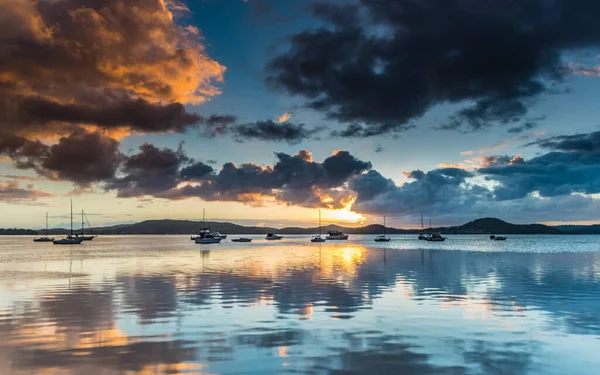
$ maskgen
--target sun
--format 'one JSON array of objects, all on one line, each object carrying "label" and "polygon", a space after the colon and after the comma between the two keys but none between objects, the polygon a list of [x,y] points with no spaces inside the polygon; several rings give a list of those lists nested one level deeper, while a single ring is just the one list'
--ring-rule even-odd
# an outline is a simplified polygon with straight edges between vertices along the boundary
[{"label": "sun", "polygon": [[332,210],[328,211],[327,216],[327,221],[336,222],[340,222],[360,224],[366,221],[366,217],[362,215],[351,210],[352,205],[353,201],[351,201],[342,209],[336,210]]}]

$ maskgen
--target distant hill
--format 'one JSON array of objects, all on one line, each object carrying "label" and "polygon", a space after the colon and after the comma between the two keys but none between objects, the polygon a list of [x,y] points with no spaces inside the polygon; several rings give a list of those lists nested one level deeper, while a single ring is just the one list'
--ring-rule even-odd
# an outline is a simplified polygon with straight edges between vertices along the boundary
[{"label": "distant hill", "polygon": [[0,227],[0,235],[37,235],[38,233],[39,232],[33,230],[27,229],[14,228],[2,229]]},{"label": "distant hill", "polygon": [[600,225],[561,225],[555,227],[563,233],[570,234],[600,234]]},{"label": "distant hill", "polygon": [[[518,224],[512,224],[496,218],[481,218],[465,224],[457,228],[456,232],[461,233],[481,233],[490,234],[494,233],[503,234],[564,234],[561,230],[557,228],[548,226],[541,224],[528,224],[524,225]],[[446,233],[451,233],[453,228],[448,228]]]},{"label": "distant hill", "polygon": [[[445,234],[600,234],[600,225],[585,226],[571,225],[553,227],[541,224],[512,224],[496,218],[481,218],[459,226],[434,228],[433,231]],[[199,221],[163,219],[165,220],[149,220],[131,224],[124,224],[93,229],[93,233],[98,234],[188,234],[197,233],[201,225]],[[255,234],[260,235],[272,232],[286,235],[297,234],[318,234],[318,227],[307,228],[291,227],[279,228],[251,226],[243,226],[227,222],[207,222],[213,231],[218,231],[224,234]],[[378,224],[368,225],[368,226],[352,228],[335,225],[329,225],[322,228],[323,233],[333,230],[338,230],[348,234],[383,234],[383,226]],[[36,231],[27,229],[0,229],[0,235],[33,235],[42,234],[43,230]],[[386,234],[416,234],[421,230],[411,229],[400,229],[387,227]],[[49,229],[49,235],[63,235],[69,233],[67,229],[59,228]],[[90,233],[88,228],[84,233]]]}]

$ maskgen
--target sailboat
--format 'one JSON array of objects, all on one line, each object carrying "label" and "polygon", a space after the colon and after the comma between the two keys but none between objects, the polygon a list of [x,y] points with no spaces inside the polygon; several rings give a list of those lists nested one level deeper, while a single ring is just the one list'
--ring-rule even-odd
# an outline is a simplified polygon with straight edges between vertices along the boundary
[{"label": "sailboat", "polygon": [[433,230],[431,222],[431,217],[430,220],[430,228],[429,226],[430,234],[424,238],[426,239],[424,240],[431,242],[440,242],[445,241],[446,238],[442,236],[438,233],[434,233]]},{"label": "sailboat", "polygon": [[55,239],[53,238],[49,238],[48,235],[48,214],[46,211],[46,221],[45,236],[43,237],[33,239],[34,242],[51,242]]},{"label": "sailboat", "polygon": [[194,241],[203,233],[210,233],[210,227],[205,224],[205,209],[203,209],[203,215],[202,224],[199,231],[197,235],[192,235],[190,236],[190,240]]},{"label": "sailboat", "polygon": [[207,227],[205,223],[205,209],[203,209],[203,222],[202,226],[198,235],[192,238],[196,244],[211,244],[220,243],[222,239],[220,236],[216,236],[210,233],[210,227]]},{"label": "sailboat", "polygon": [[318,242],[326,242],[326,238],[323,238],[321,234],[321,211],[319,208],[319,234],[311,239],[311,242],[317,243]]},{"label": "sailboat", "polygon": [[[86,236],[84,234],[84,212],[82,209],[81,214],[81,232],[80,234],[70,235],[66,237],[70,239],[72,238],[79,239],[83,241],[89,241],[93,240],[96,236],[92,235]],[[91,231],[91,226],[90,228],[90,233]]]},{"label": "sailboat", "polygon": [[57,240],[52,240],[53,244],[58,245],[70,245],[81,244],[82,240],[84,239],[74,237],[73,234],[73,216],[72,203],[72,199],[71,201],[71,217],[70,234],[69,236],[63,239]]},{"label": "sailboat", "polygon": [[421,214],[421,232],[418,237],[419,240],[425,240],[426,238],[424,231],[423,216],[423,214]]},{"label": "sailboat", "polygon": [[375,238],[375,242],[389,242],[391,239],[384,234],[386,234],[385,229],[386,231],[386,218],[384,215],[383,235],[378,236]]}]

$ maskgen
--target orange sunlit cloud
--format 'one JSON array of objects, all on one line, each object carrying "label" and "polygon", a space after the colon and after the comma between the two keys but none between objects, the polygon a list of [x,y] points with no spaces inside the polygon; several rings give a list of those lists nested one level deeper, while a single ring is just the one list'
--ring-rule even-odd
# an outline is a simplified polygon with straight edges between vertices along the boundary
[{"label": "orange sunlit cloud", "polygon": [[292,118],[292,114],[288,112],[287,112],[283,114],[275,121],[278,123],[283,123],[288,121]]},{"label": "orange sunlit cloud", "polygon": [[[109,137],[120,139],[131,134],[131,130],[158,132],[178,131],[196,122],[192,115],[186,114],[183,106],[173,106],[173,103],[200,104],[221,93],[214,83],[223,81],[225,67],[208,56],[202,43],[197,28],[178,25],[174,12],[181,13],[187,9],[175,1],[150,0],[142,2],[109,2],[101,8],[69,2],[44,2],[44,7],[33,1],[0,1],[1,31],[7,45],[14,45],[14,53],[3,59],[0,80],[7,83],[0,88],[0,106],[4,130],[33,140],[38,139],[48,142],[54,142],[73,131],[73,126],[82,127],[89,131],[104,130]],[[146,110],[156,111],[157,115],[141,118],[134,105],[142,106]]]}]

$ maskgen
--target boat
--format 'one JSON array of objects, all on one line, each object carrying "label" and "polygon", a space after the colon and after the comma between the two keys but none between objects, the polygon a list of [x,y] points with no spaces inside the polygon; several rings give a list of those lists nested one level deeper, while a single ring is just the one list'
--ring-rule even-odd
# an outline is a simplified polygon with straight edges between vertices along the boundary
[{"label": "boat", "polygon": [[215,232],[211,233],[213,236],[218,237],[222,239],[226,239],[227,237],[227,235],[221,234],[218,232]]},{"label": "boat", "polygon": [[273,233],[268,233],[265,239],[268,240],[280,240],[284,237]]},{"label": "boat", "polygon": [[33,242],[50,242],[54,241],[54,238],[49,238],[48,235],[48,214],[46,211],[46,224],[45,233],[44,237],[41,237],[33,239]]},{"label": "boat", "polygon": [[445,241],[446,238],[437,233],[432,233],[432,234],[426,237],[425,240],[425,241],[434,242],[440,242]]},{"label": "boat", "polygon": [[[81,232],[80,234],[70,235],[66,237],[69,239],[73,238],[77,239],[81,239],[83,241],[89,241],[93,240],[96,236],[92,234],[88,236],[84,235],[84,212],[82,209],[81,214]],[[91,226],[89,226],[89,222],[88,221],[88,225],[90,228],[90,232],[92,232]]]},{"label": "boat", "polygon": [[76,238],[63,238],[65,239],[56,240],[52,240],[53,244],[58,245],[77,245],[82,243],[83,241],[82,239]]},{"label": "boat", "polygon": [[319,234],[311,239],[311,242],[315,243],[319,243],[326,242],[326,239],[322,237],[321,232],[321,211],[319,208]]},{"label": "boat", "polygon": [[[215,233],[211,233],[210,226],[206,224],[205,215],[205,209],[203,209],[203,214],[202,225],[197,235],[194,235],[190,236],[190,240],[194,241],[199,238],[203,235],[210,234],[213,236],[211,237],[217,237],[213,234]],[[222,239],[220,234],[219,233],[218,239]]]},{"label": "boat", "polygon": [[494,236],[493,240],[498,241],[503,241],[507,239],[507,237],[505,236]]},{"label": "boat", "polygon": [[222,239],[219,237],[215,237],[212,233],[204,232],[205,233],[200,233],[195,239],[195,243],[198,244],[211,244],[220,243]]},{"label": "boat", "polygon": [[421,232],[418,237],[419,240],[425,240],[426,238],[425,232],[424,231],[423,218],[423,214],[421,214]]},{"label": "boat", "polygon": [[232,239],[232,242],[243,243],[247,243],[252,241],[252,239],[250,238],[239,238],[235,239]]},{"label": "boat", "polygon": [[54,238],[42,237],[38,238],[33,239],[33,242],[50,242],[54,241]]},{"label": "boat", "polygon": [[348,238],[349,236],[340,231],[328,231],[328,236],[327,234],[326,240],[348,240]]},{"label": "boat", "polygon": [[388,237],[386,237],[386,232],[385,234],[386,228],[386,217],[384,216],[383,235],[381,235],[377,236],[374,240],[376,242],[389,242],[391,239]]},{"label": "boat", "polygon": [[63,239],[57,240],[52,240],[53,244],[58,245],[77,245],[82,243],[83,239],[74,237],[73,232],[73,218],[72,203],[72,199],[71,202],[71,220],[70,231],[70,235]]}]

